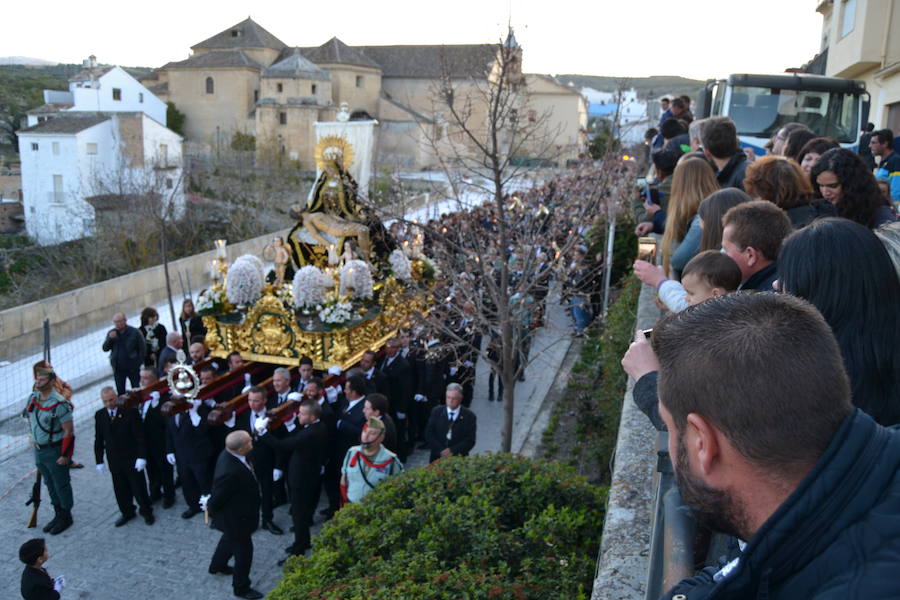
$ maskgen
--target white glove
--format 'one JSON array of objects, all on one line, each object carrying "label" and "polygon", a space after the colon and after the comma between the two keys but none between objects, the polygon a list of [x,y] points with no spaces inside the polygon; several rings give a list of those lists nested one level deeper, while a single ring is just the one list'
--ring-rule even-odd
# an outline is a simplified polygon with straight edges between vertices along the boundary
[{"label": "white glove", "polygon": [[149,393],[151,407],[155,408],[158,406],[160,398],[160,393],[156,391]]},{"label": "white glove", "polygon": [[193,427],[198,427],[200,423],[200,416],[198,412],[198,409],[202,401],[198,400],[191,400],[191,407],[188,412],[189,417]]},{"label": "white glove", "polygon": [[143,458],[137,458],[135,462],[134,469],[139,472],[144,470],[146,466],[146,460]]},{"label": "white glove", "polygon": [[199,505],[201,509],[201,510],[206,511],[207,505],[208,502],[211,496],[210,494],[205,494],[207,495],[202,495],[199,499]]},{"label": "white glove", "polygon": [[173,453],[169,453],[166,455],[166,459],[169,464],[174,466],[176,463],[176,459],[174,454]]},{"label": "white glove", "polygon": [[254,428],[257,432],[261,434],[265,431],[270,420],[268,417],[260,417],[262,418],[257,418],[254,424]]},{"label": "white glove", "polygon": [[226,427],[230,428],[234,428],[236,423],[236,413],[237,412],[233,411],[230,418],[223,423]]},{"label": "white glove", "polygon": [[194,411],[195,412],[197,411],[199,407],[203,402],[202,400],[194,399],[190,401],[191,405],[190,411]]},{"label": "white glove", "polygon": [[458,370],[458,368],[456,367],[450,367],[449,372],[449,373],[451,376],[455,376],[457,374]]},{"label": "white glove", "polygon": [[204,404],[211,408],[215,408],[216,407],[216,403],[215,399],[210,398],[204,400],[203,403]]},{"label": "white glove", "polygon": [[404,420],[406,419],[406,415],[405,413],[397,412],[396,415],[399,421],[400,420]]},{"label": "white glove", "polygon": [[252,385],[251,381],[251,377],[250,373],[246,373],[242,376],[246,386],[250,386]]},{"label": "white glove", "polygon": [[289,433],[293,432],[294,428],[295,430],[297,425],[294,418],[291,419],[291,420],[284,423],[285,428],[288,432]]},{"label": "white glove", "polygon": [[468,368],[470,368],[475,364],[471,361],[468,360],[464,362],[463,365]]},{"label": "white glove", "polygon": [[428,401],[427,397],[421,394],[415,394],[414,399],[415,401],[420,402],[426,402]]},{"label": "white glove", "polygon": [[283,474],[283,471],[279,469],[273,469],[273,481],[278,481],[282,478]]},{"label": "white glove", "polygon": [[296,402],[301,402],[303,398],[302,394],[298,392],[292,392],[288,394],[287,399],[288,400]]},{"label": "white glove", "polygon": [[96,465],[96,469],[98,473],[104,473],[106,469],[105,464],[106,463],[99,463]]},{"label": "white glove", "polygon": [[325,389],[327,399],[330,404],[334,404],[338,400],[339,389],[335,386],[333,386]]},{"label": "white glove", "polygon": [[241,392],[242,394],[246,394],[252,387],[252,385],[246,385],[242,388]]},{"label": "white glove", "polygon": [[66,585],[64,576],[60,575],[53,579],[53,588],[57,593],[61,593],[65,586]]}]

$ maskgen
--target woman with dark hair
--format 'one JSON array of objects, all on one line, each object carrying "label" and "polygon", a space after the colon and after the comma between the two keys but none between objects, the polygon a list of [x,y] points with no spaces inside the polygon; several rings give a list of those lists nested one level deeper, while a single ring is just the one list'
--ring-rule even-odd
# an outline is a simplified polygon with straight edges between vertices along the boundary
[{"label": "woman with dark hair", "polygon": [[159,316],[157,311],[152,307],[145,307],[141,312],[139,329],[145,340],[146,354],[143,363],[146,366],[157,368],[157,362],[160,350],[165,347],[165,342],[167,331],[165,327],[159,322]]},{"label": "woman with dark hair", "polygon": [[838,342],[851,385],[853,402],[882,425],[888,426],[900,423],[900,354],[897,350],[897,341],[900,337],[900,282],[887,251],[873,232],[861,225],[845,219],[828,218],[816,221],[786,238],[777,260],[780,287],[782,291],[806,299],[818,309],[831,327]]},{"label": "woman with dark hair", "polygon": [[698,209],[698,214],[701,220],[702,233],[699,251],[721,249],[723,227],[722,222],[725,213],[732,207],[742,203],[753,200],[748,194],[738,188],[726,188],[713,193],[702,201]]},{"label": "woman with dark hair", "polygon": [[184,298],[181,313],[179,319],[179,323],[182,335],[184,339],[184,345],[187,349],[195,336],[205,336],[207,331],[202,322],[202,317],[196,314],[194,304],[191,298]]},{"label": "woman with dark hair", "polygon": [[817,137],[815,133],[808,129],[800,128],[790,133],[785,144],[783,155],[787,158],[796,161],[799,165],[799,154],[807,142]]},{"label": "woman with dark hair", "polygon": [[797,160],[807,177],[808,177],[813,167],[818,161],[822,154],[832,149],[841,147],[834,138],[826,137],[816,137],[811,139],[804,145],[799,154]]},{"label": "woman with dark hair", "polygon": [[747,168],[744,184],[747,193],[753,198],[771,202],[783,209],[790,219],[795,229],[799,229],[816,219],[837,215],[834,206],[822,199],[812,199],[813,191],[807,176],[795,161],[779,156],[766,156],[757,160]]},{"label": "woman with dark hair", "polygon": [[880,192],[873,174],[868,169],[860,157],[853,151],[841,147],[826,152],[811,170],[810,177],[814,190],[819,196],[835,205],[838,216],[849,219],[870,228],[895,220],[889,204]]}]

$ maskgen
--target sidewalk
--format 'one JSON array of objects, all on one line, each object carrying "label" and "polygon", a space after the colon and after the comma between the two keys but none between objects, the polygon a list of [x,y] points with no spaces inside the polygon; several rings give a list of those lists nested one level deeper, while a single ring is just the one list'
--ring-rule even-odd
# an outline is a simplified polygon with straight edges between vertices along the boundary
[{"label": "sidewalk", "polygon": [[[0,579],[4,598],[17,597],[22,566],[17,557],[18,546],[29,537],[46,537],[51,556],[47,567],[52,576],[65,575],[68,583],[63,597],[87,600],[122,600],[130,598],[164,598],[168,600],[212,600],[232,597],[230,577],[207,575],[206,568],[220,533],[204,526],[201,514],[188,521],[179,517],[185,506],[179,489],[174,507],[163,511],[159,504],[154,507],[157,523],[147,527],[139,517],[120,529],[112,526],[118,515],[109,474],[98,474],[93,467],[93,426],[88,419],[99,406],[99,387],[107,384],[105,380],[76,393],[76,458],[87,467],[71,472],[76,505],[73,510],[75,525],[59,536],[46,536],[40,530],[25,528],[31,509],[24,504],[30,495],[34,467],[32,451],[28,448],[26,427],[18,418],[9,421],[7,439],[20,440],[17,447],[0,460],[0,537],[6,542],[0,550]],[[539,439],[541,428],[535,421],[569,347],[569,320],[564,308],[548,300],[547,325],[536,332],[525,380],[516,384],[516,406],[513,435],[513,451],[520,452],[532,429]],[[487,401],[488,367],[479,362],[472,408],[478,416],[477,453],[500,450],[503,403]],[[272,590],[282,574],[276,563],[291,540],[290,533],[280,537],[261,530],[254,535],[254,556],[251,577],[254,587],[265,593]],[[420,449],[407,460],[407,468],[426,466],[429,452]],[[40,528],[53,516],[45,487],[39,517]],[[291,522],[285,505],[275,509],[275,522],[287,530]],[[312,535],[317,534],[322,524],[317,520]]]}]

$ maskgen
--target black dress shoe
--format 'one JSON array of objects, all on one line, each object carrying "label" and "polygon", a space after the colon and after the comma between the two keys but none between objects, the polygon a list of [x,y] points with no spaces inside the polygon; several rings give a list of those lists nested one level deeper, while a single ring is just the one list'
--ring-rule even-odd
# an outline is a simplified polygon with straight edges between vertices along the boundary
[{"label": "black dress shoe", "polygon": [[252,588],[248,588],[242,592],[235,592],[235,597],[243,598],[249,600],[258,600],[264,598],[263,594]]},{"label": "black dress shoe", "polygon": [[155,522],[155,518],[153,514],[152,513],[150,514],[144,515],[144,519],[146,524],[149,525],[153,525]]},{"label": "black dress shoe", "polygon": [[285,553],[290,554],[294,554],[294,546],[292,545],[290,545],[284,549]]},{"label": "black dress shoe", "polygon": [[189,508],[183,512],[181,516],[184,519],[189,519],[198,514],[201,512],[198,508]]},{"label": "black dress shoe", "polygon": [[262,529],[266,530],[275,535],[283,535],[284,531],[280,527],[270,520],[264,520],[262,523]]},{"label": "black dress shoe", "polygon": [[221,568],[215,569],[212,567],[208,567],[208,572],[213,575],[219,574],[226,575],[233,575],[234,571],[233,567],[227,565]]},{"label": "black dress shoe", "polygon": [[123,526],[135,517],[135,515],[123,515],[115,522],[114,526],[119,527]]},{"label": "black dress shoe", "polygon": [[171,508],[174,504],[174,498],[164,498],[162,502],[162,507],[165,509]]}]

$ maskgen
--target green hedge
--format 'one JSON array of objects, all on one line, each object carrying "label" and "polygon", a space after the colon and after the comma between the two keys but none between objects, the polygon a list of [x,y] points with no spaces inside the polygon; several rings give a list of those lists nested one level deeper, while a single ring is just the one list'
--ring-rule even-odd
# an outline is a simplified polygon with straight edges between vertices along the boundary
[{"label": "green hedge", "polygon": [[373,490],[361,504],[344,507],[315,540],[311,557],[290,560],[281,583],[268,597],[274,600],[313,599],[422,600],[497,599],[572,599],[589,598],[602,525],[606,491],[589,485],[571,469],[555,463],[503,454],[490,454],[465,458],[453,457],[398,475]]}]

